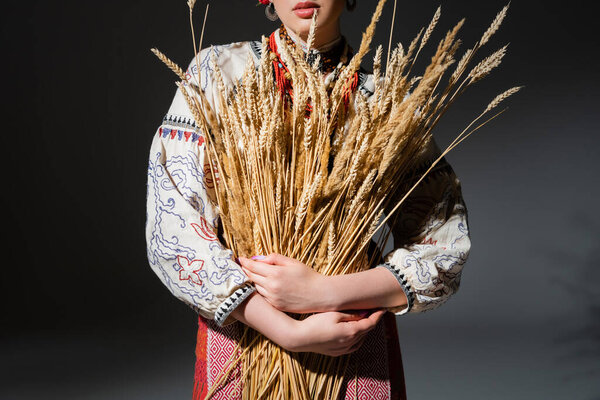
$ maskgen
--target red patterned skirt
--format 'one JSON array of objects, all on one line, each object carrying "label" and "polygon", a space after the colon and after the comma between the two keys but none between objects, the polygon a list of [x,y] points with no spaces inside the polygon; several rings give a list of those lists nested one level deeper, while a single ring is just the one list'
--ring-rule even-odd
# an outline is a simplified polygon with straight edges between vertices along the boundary
[{"label": "red patterned skirt", "polygon": [[[387,312],[375,329],[371,330],[360,349],[352,354],[342,389],[340,399],[406,400],[406,394],[402,361],[394,314]],[[204,400],[208,391],[213,385],[234,351],[243,330],[243,324],[235,322],[225,327],[218,327],[214,321],[199,316],[198,322],[199,326],[197,337],[194,388],[193,400]],[[241,387],[239,383],[241,368],[237,365],[225,383],[212,395],[214,400],[230,399],[241,400]]]}]

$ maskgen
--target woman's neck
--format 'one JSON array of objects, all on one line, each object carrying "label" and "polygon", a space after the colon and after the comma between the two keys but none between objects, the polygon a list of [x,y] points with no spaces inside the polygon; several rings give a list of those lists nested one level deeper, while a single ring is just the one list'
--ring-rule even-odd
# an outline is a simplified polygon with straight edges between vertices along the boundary
[{"label": "woman's neck", "polygon": [[[329,29],[325,27],[318,29],[316,33],[313,48],[314,49],[321,52],[327,51],[337,44],[342,38],[338,23],[335,26]],[[284,25],[288,34],[293,41],[305,51],[307,51],[307,45],[306,41],[309,37],[302,37],[295,32],[289,27]]]}]

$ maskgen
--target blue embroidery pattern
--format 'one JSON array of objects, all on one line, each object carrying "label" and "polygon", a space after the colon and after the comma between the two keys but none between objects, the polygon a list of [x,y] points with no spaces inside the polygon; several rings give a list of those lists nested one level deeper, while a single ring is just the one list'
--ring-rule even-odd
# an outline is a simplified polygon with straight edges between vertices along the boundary
[{"label": "blue embroidery pattern", "polygon": [[184,156],[174,156],[168,159],[165,164],[166,169],[170,172],[171,179],[163,189],[166,191],[173,190],[178,190],[182,197],[198,212],[204,213],[205,204],[202,198],[195,188],[196,187],[206,191],[203,181],[204,177],[204,172],[197,167],[197,157],[193,152],[189,152]]},{"label": "blue embroidery pattern", "polygon": [[[241,270],[227,260],[233,255],[230,250],[223,249],[219,242],[215,240],[203,244],[206,253],[199,253],[193,240],[202,240],[192,224],[197,223],[206,209],[205,198],[207,200],[204,170],[199,167],[199,161],[197,153],[193,151],[171,155],[165,158],[162,151],[158,151],[151,157],[148,168],[148,189],[149,211],[151,215],[147,214],[148,240],[148,260],[169,290],[186,303],[197,307],[201,304],[215,300],[215,294],[209,288],[222,285],[226,282],[240,285],[244,283],[245,277]],[[187,215],[186,209],[193,214]]]},{"label": "blue embroidery pattern", "polygon": [[[194,284],[192,280],[182,281],[173,279],[165,268],[168,265],[178,278],[181,267],[177,261],[177,256],[182,256],[192,261],[197,258],[193,249],[180,243],[179,237],[173,232],[163,233],[163,228],[170,220],[172,225],[184,230],[187,226],[185,219],[174,211],[176,200],[172,197],[161,198],[160,194],[165,192],[165,188],[175,188],[170,179],[168,172],[160,162],[162,155],[159,151],[149,163],[148,172],[148,187],[153,199],[155,216],[153,221],[149,221],[152,225],[152,233],[149,239],[148,248],[148,261],[160,271],[162,281],[172,293],[178,291],[188,296],[192,303],[196,305],[200,303],[201,298],[208,300],[214,297],[204,285],[199,286]],[[200,270],[197,274],[201,281],[206,275],[206,271]],[[177,220],[178,224],[172,224],[173,220]]]},{"label": "blue embroidery pattern", "polygon": [[181,140],[190,141],[190,139],[192,143],[197,142],[199,146],[203,145],[205,141],[204,136],[192,131],[188,131],[179,129],[175,129],[164,127],[159,128],[159,135],[163,138],[169,137],[172,139],[178,139],[180,142]]},{"label": "blue embroidery pattern", "polygon": [[455,278],[459,273],[466,261],[466,257],[465,253],[461,252],[457,256],[450,254],[442,254],[433,258],[434,263],[439,266],[439,269],[445,271],[445,274],[448,279]]},{"label": "blue embroidery pattern", "polygon": [[446,185],[431,188],[435,191],[414,197],[404,206],[400,226],[408,236],[413,238],[414,242],[406,246],[407,253],[403,253],[401,265],[397,267],[398,273],[403,273],[413,285],[415,300],[413,312],[421,312],[433,310],[441,305],[454,293],[459,289],[461,272],[468,256],[470,245],[468,241],[469,233],[467,221],[467,211],[457,186],[452,182],[455,178],[450,174]]},{"label": "blue embroidery pattern", "polygon": [[206,91],[209,80],[212,80],[212,76],[213,70],[211,63],[212,53],[217,58],[222,54],[225,48],[232,46],[232,44],[228,44],[222,45],[213,46],[209,48],[202,51],[199,56],[199,69],[194,60],[187,73],[191,78],[191,75],[200,76],[200,85],[202,90]]}]

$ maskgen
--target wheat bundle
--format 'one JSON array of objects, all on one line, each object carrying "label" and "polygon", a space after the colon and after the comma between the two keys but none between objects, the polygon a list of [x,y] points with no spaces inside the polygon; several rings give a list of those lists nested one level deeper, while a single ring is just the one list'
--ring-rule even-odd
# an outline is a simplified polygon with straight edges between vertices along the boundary
[{"label": "wheat bundle", "polygon": [[[498,29],[508,10],[505,6],[479,41],[455,63],[460,42],[457,37],[462,21],[445,34],[421,77],[412,74],[415,61],[431,37],[440,16],[439,8],[428,27],[420,32],[405,50],[400,43],[388,54],[386,68],[382,68],[382,46],[377,47],[373,63],[374,93],[369,99],[357,91],[348,107],[344,99],[348,94],[351,79],[369,49],[376,25],[386,0],[380,0],[356,54],[340,72],[337,80],[329,92],[321,72],[306,61],[303,51],[282,43],[279,52],[289,71],[295,94],[292,102],[283,98],[276,84],[267,40],[263,38],[262,57],[257,69],[251,57],[240,80],[233,89],[225,86],[218,66],[214,63],[218,111],[212,109],[196,82],[188,81],[180,68],[156,49],[155,54],[183,80],[178,84],[196,121],[207,137],[207,149],[217,190],[215,200],[219,208],[225,243],[237,255],[279,253],[299,260],[323,274],[346,274],[366,270],[371,266],[367,247],[375,233],[394,213],[411,192],[445,155],[484,124],[502,112],[489,116],[499,103],[520,88],[513,88],[496,97],[456,138],[422,176],[408,188],[405,183],[432,137],[432,131],[446,111],[467,88],[486,76],[499,65],[506,51],[505,46],[471,67],[479,50]],[[225,380],[235,365],[242,364],[243,398],[335,399],[340,392],[349,357],[329,357],[313,353],[292,354],[246,326],[239,348],[209,393],[209,397]],[[307,45],[312,43],[316,25],[314,20]],[[188,2],[191,17],[194,2]]]}]

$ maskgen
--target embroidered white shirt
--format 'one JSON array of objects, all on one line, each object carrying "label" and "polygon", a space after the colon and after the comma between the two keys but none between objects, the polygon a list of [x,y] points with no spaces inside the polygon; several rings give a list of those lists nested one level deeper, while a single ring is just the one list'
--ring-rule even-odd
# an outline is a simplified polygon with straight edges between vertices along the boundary
[{"label": "embroidered white shirt", "polygon": [[[205,154],[205,142],[203,134],[198,128],[179,88],[167,114],[156,132],[151,146],[148,173],[147,212],[146,234],[148,259],[150,266],[170,292],[206,318],[213,319],[221,326],[234,321],[229,314],[256,289],[234,260],[232,253],[217,238],[218,210],[212,200],[214,189]],[[408,305],[389,309],[398,315],[429,310],[439,306],[458,290],[461,272],[470,248],[466,209],[460,193],[460,183],[447,163],[441,163],[400,208],[400,218],[392,228],[396,248],[384,257],[387,263],[376,266],[387,268],[397,279],[408,298]],[[250,56],[257,65],[261,46],[259,42],[241,42],[204,49],[200,52],[197,65],[194,58],[186,71],[191,80],[198,83],[214,108],[211,57],[215,57],[220,68],[226,85],[232,85],[242,74]],[[362,74],[359,89],[368,96],[372,93],[372,75]],[[434,144],[421,163],[425,167],[439,152]]]}]

